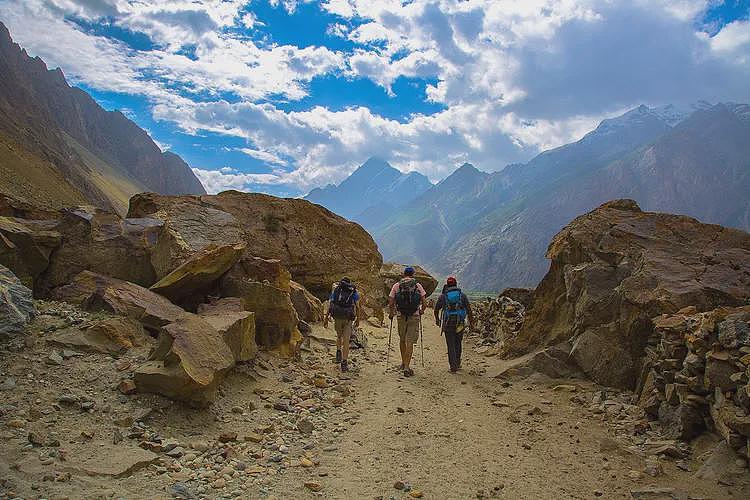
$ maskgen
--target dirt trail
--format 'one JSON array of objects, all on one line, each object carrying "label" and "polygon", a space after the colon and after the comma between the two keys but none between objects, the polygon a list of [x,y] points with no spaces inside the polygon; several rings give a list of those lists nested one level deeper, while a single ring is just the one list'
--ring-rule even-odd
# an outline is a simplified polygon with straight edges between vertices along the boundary
[{"label": "dirt trail", "polygon": [[[384,371],[388,330],[363,324],[370,346],[352,351],[352,372],[342,375],[333,361],[333,332],[317,325],[299,363],[283,360],[270,353],[261,353],[255,363],[238,367],[223,383],[217,399],[210,408],[192,409],[158,396],[143,394],[123,395],[116,389],[124,368],[145,360],[147,349],[134,350],[121,357],[92,353],[68,353],[64,359],[51,362],[54,346],[48,342],[48,320],[39,318],[22,345],[0,347],[0,498],[336,498],[408,498],[418,490],[425,498],[459,499],[483,497],[518,498],[632,498],[631,491],[668,486],[697,498],[748,498],[750,480],[728,486],[694,476],[704,451],[716,441],[707,436],[705,448],[693,447],[693,459],[679,469],[674,459],[661,459],[664,474],[654,477],[643,473],[647,457],[629,448],[628,436],[619,436],[614,428],[618,414],[587,403],[596,389],[590,382],[552,380],[535,377],[511,383],[491,378],[503,361],[476,353],[472,337],[464,341],[463,371],[449,374],[444,339],[431,321],[424,322],[424,368],[419,344],[415,352],[415,377],[405,379],[394,367],[400,362],[395,331],[389,371]],[[63,308],[58,315],[66,320],[80,313]],[[393,488],[397,480],[409,484],[411,492]],[[674,498],[650,495],[636,498]]]},{"label": "dirt trail", "polygon": [[[363,498],[405,496],[393,487],[396,481],[408,482],[412,488],[431,498],[476,498],[480,496],[512,498],[631,498],[630,489],[672,485],[692,493],[717,498],[732,494],[725,489],[703,484],[670,464],[665,464],[666,475],[656,479],[640,474],[636,480],[630,474],[643,470],[643,459],[613,449],[612,433],[604,423],[585,418],[581,407],[570,402],[571,392],[551,389],[565,381],[544,383],[517,383],[504,388],[501,383],[481,373],[492,372],[493,362],[474,353],[470,341],[465,341],[463,369],[456,374],[449,373],[444,339],[435,324],[424,316],[424,369],[419,346],[415,350],[415,378],[404,378],[392,369],[385,373],[383,362],[366,363],[355,384],[361,420],[340,442],[338,453],[326,464],[331,476],[327,482],[327,496],[343,498]],[[371,334],[370,351],[383,351],[388,342],[386,330]],[[390,365],[399,363],[398,347],[394,339]],[[577,381],[579,388],[590,387],[588,383]]]}]

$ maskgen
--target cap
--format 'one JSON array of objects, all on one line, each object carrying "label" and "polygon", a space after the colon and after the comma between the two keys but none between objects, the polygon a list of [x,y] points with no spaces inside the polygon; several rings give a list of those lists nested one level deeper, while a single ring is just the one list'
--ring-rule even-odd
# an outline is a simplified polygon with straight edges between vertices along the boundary
[{"label": "cap", "polygon": [[349,277],[344,277],[340,280],[342,281],[340,282],[351,283],[351,281]]},{"label": "cap", "polygon": [[454,286],[457,285],[457,279],[453,276],[449,276],[446,281],[446,284],[450,286]]},{"label": "cap", "polygon": [[414,267],[409,266],[404,269],[404,274],[410,276],[415,274],[415,270]]}]

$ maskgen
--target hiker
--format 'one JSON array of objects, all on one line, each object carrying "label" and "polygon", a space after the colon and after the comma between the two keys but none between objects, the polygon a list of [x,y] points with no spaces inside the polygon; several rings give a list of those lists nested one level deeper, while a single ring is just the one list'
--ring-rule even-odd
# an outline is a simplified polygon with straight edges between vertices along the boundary
[{"label": "hiker", "polygon": [[444,332],[447,345],[450,372],[455,373],[461,366],[462,343],[466,320],[468,316],[469,327],[473,329],[474,319],[468,297],[458,288],[456,278],[451,276],[447,278],[446,284],[434,307],[434,313],[437,326],[441,326],[441,332]]},{"label": "hiker", "polygon": [[418,283],[415,277],[415,268],[406,266],[401,280],[393,285],[390,292],[388,301],[389,307],[389,317],[392,323],[396,310],[398,314],[398,323],[399,345],[403,364],[398,368],[403,371],[405,377],[413,376],[414,372],[410,367],[414,346],[419,338],[421,316],[424,312],[426,293],[422,285]]},{"label": "hiker", "polygon": [[333,289],[329,301],[329,308],[324,323],[327,326],[328,315],[334,319],[334,326],[337,336],[336,363],[340,363],[340,368],[342,372],[348,371],[348,358],[350,345],[350,341],[353,329],[359,327],[359,316],[357,313],[357,304],[360,297],[353,282],[347,277],[343,277]]}]

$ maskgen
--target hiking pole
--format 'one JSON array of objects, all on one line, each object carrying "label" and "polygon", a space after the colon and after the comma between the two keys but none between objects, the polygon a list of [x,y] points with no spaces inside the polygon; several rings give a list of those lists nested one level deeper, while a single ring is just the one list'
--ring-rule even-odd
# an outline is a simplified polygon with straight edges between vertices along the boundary
[{"label": "hiking pole", "polygon": [[423,336],[422,315],[420,313],[420,334],[421,354],[421,364],[424,369],[424,355]]},{"label": "hiking pole", "polygon": [[386,368],[385,366],[386,371],[387,371],[389,363],[389,358],[391,347],[392,325],[393,327],[393,319],[391,316],[390,320],[389,337],[388,343],[388,347],[386,359]]}]

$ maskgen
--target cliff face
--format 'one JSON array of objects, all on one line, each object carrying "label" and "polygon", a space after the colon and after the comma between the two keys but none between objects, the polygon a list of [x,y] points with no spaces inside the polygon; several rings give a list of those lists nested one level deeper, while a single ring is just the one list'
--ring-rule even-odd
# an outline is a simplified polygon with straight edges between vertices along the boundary
[{"label": "cliff face", "polygon": [[750,299],[750,234],[716,225],[703,224],[689,217],[668,214],[643,212],[632,200],[616,200],[605,204],[591,212],[577,218],[556,235],[549,246],[547,256],[551,261],[550,269],[535,291],[533,306],[528,310],[521,332],[504,349],[510,353],[528,352],[537,348],[572,341],[571,356],[587,375],[601,384],[633,388],[636,383],[641,360],[654,329],[653,318],[663,314],[673,314],[689,306],[698,311],[708,311],[720,306],[741,306]]},{"label": "cliff face", "polygon": [[5,26],[0,23],[0,149],[0,193],[43,208],[60,208],[86,202],[124,214],[130,196],[138,192],[153,191],[169,194],[205,193],[203,187],[188,166],[177,155],[161,151],[145,132],[118,111],[105,111],[83,90],[69,86],[60,70],[48,70],[42,59],[29,57],[23,49],[13,42]]},{"label": "cliff face", "polygon": [[370,304],[383,303],[384,299],[379,273],[382,263],[382,258],[372,237],[358,225],[334,214],[322,207],[301,199],[284,199],[262,194],[228,191],[215,195],[193,196],[163,196],[147,193],[132,197],[128,217],[149,217],[165,220],[165,230],[173,235],[166,240],[173,242],[160,250],[156,270],[173,268],[187,254],[209,244],[242,241],[251,255],[278,260],[289,270],[293,279],[304,286],[322,301],[327,299],[333,283],[346,276],[354,280],[362,290]]}]

